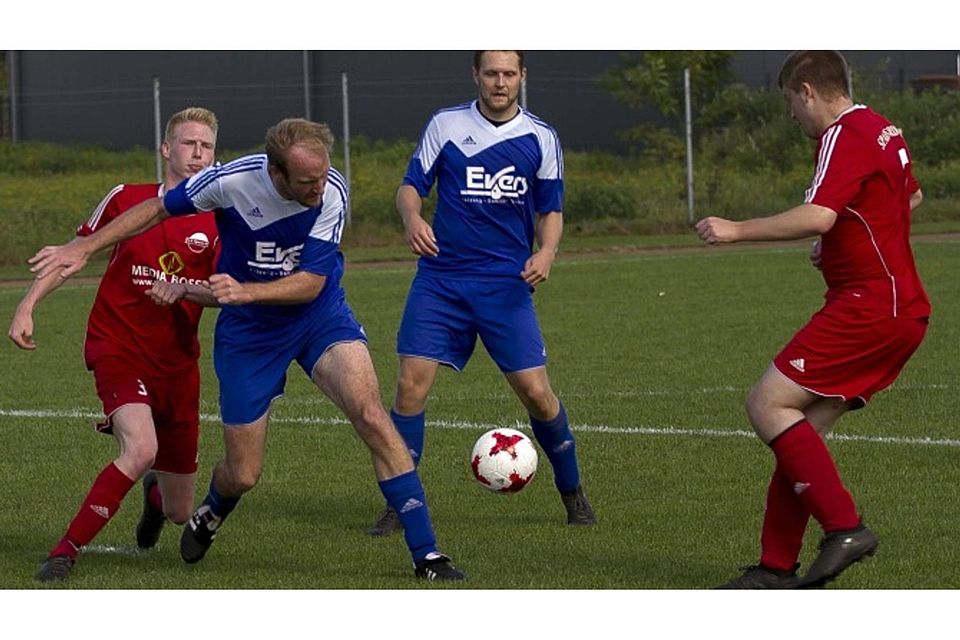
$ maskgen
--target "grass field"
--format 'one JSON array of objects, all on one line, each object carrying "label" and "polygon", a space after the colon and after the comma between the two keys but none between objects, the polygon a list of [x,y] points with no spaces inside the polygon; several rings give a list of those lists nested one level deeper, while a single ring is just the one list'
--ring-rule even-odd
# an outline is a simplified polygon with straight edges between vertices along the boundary
[{"label": "grass field", "polygon": [[[475,438],[488,427],[527,422],[520,406],[480,346],[465,373],[442,372],[430,399],[425,457],[421,470],[440,544],[471,577],[450,589],[700,589],[731,578],[739,566],[756,562],[763,498],[774,458],[751,433],[742,408],[746,392],[779,348],[820,304],[823,286],[818,273],[807,265],[805,245],[608,253],[562,258],[536,296],[549,353],[552,382],[567,406],[578,441],[584,482],[601,522],[593,528],[567,528],[545,457],[538,478],[519,495],[489,494],[471,479],[467,459]],[[382,506],[366,451],[332,405],[315,390],[298,369],[292,369],[285,398],[276,403],[263,478],[227,522],[206,560],[194,566],[183,565],[176,550],[180,530],[168,525],[155,551],[137,553],[132,533],[140,508],[139,486],[132,491],[121,511],[79,559],[69,586],[84,589],[405,589],[424,586],[414,580],[402,538],[370,539],[363,532]],[[875,397],[866,410],[846,416],[830,446],[863,514],[883,542],[877,556],[845,573],[835,587],[855,589],[954,589],[960,586],[960,545],[928,543],[955,539],[960,499],[960,449],[957,344],[960,340],[960,287],[957,238],[917,241],[914,250],[935,309],[927,339],[894,386]],[[21,352],[5,340],[0,388],[0,539],[0,589],[34,589],[34,571],[63,531],[96,473],[116,453],[114,441],[91,431],[100,408],[81,358],[82,337],[94,286],[68,284],[44,302],[36,315],[38,352]],[[345,279],[348,298],[367,331],[386,402],[390,402],[395,374],[394,336],[414,264],[350,269]],[[203,323],[203,422],[198,497],[203,497],[211,466],[222,450],[216,414],[216,382],[208,356],[214,313]],[[23,289],[1,288],[0,318],[9,319]],[[802,562],[809,565],[820,533],[811,525]]]}]

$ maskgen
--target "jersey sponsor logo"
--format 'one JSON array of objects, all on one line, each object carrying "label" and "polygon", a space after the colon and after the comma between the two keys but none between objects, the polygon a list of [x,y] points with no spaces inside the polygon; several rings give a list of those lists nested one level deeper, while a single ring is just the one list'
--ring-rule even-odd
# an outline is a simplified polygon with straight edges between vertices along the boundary
[{"label": "jersey sponsor logo", "polygon": [[258,218],[262,218],[263,214],[258,206],[256,206],[249,211],[245,213],[245,216],[250,217]]},{"label": "jersey sponsor logo", "polygon": [[257,241],[255,249],[255,259],[247,262],[252,271],[256,272],[260,275],[266,275],[275,276],[279,271],[287,275],[298,267],[303,246],[301,244],[285,249],[272,242]]},{"label": "jersey sponsor logo", "polygon": [[902,130],[895,126],[891,125],[884,128],[878,136],[877,138],[877,142],[881,149],[885,150],[891,139],[902,135]]},{"label": "jersey sponsor logo", "polygon": [[810,483],[802,482],[795,482],[793,489],[795,494],[798,495],[802,494],[806,490],[810,487]]},{"label": "jersey sponsor logo", "polygon": [[526,177],[513,175],[517,168],[511,165],[492,175],[488,174],[484,166],[466,166],[466,188],[460,191],[461,196],[484,197],[494,201],[505,199],[518,199],[528,192],[528,185]]},{"label": "jersey sponsor logo", "polygon": [[185,239],[184,241],[189,250],[195,253],[201,253],[210,246],[210,242],[208,236],[202,232],[195,232]]},{"label": "jersey sponsor logo", "polygon": [[162,272],[168,276],[176,274],[183,270],[186,267],[184,261],[178,253],[174,251],[169,251],[159,256],[158,261]]},{"label": "jersey sponsor logo", "polygon": [[145,385],[141,379],[137,379],[138,387],[138,395],[145,396],[149,395],[145,386]]},{"label": "jersey sponsor logo", "polygon": [[462,140],[461,144],[464,145],[477,145],[476,141],[472,138],[473,137],[469,135],[464,139]]},{"label": "jersey sponsor logo", "polygon": [[789,360],[789,364],[801,373],[805,372],[805,361],[802,357],[797,359]]},{"label": "jersey sponsor logo", "polygon": [[148,265],[134,264],[131,267],[131,283],[139,287],[150,287],[157,281],[176,283],[193,284],[206,284],[206,281],[202,279],[192,278],[166,273],[162,270]]}]

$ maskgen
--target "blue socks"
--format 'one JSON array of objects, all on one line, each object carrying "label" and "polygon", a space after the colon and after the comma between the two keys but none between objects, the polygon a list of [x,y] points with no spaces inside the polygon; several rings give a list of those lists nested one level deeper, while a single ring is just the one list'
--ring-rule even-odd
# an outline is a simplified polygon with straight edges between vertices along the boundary
[{"label": "blue socks", "polygon": [[390,415],[398,431],[402,437],[413,459],[415,466],[418,466],[422,455],[425,437],[425,411],[413,416],[403,416],[391,410]]},{"label": "blue socks", "polygon": [[575,440],[569,426],[565,408],[561,401],[558,415],[550,421],[542,421],[530,416],[530,423],[537,441],[547,456],[553,468],[555,484],[561,494],[569,494],[574,492],[580,484],[580,476],[577,464]]},{"label": "blue socks", "polygon": [[213,514],[218,517],[221,521],[227,517],[232,512],[239,502],[240,497],[226,497],[222,496],[216,491],[214,479],[215,478],[211,477],[208,493],[203,503],[209,506]]},{"label": "blue socks", "polygon": [[437,551],[436,541],[422,484],[415,468],[413,471],[379,482],[380,488],[388,504],[396,511],[403,526],[405,539],[415,564],[421,561],[429,554]]}]

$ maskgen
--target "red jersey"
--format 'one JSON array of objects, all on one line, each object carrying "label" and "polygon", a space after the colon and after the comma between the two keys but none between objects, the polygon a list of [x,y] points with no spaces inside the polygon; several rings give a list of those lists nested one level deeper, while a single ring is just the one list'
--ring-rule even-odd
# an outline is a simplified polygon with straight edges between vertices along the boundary
[{"label": "red jersey", "polygon": [[[89,319],[84,351],[87,367],[91,369],[95,360],[106,355],[120,356],[142,362],[158,373],[173,373],[193,365],[199,357],[200,351],[197,335],[202,309],[200,305],[184,300],[165,306],[155,304],[145,293],[157,279],[175,282],[195,283],[207,280],[214,271],[219,250],[219,238],[213,213],[201,213],[195,215],[167,218],[162,223],[116,245],[101,281]],[[87,223],[78,227],[77,234],[83,236],[91,234],[133,206],[161,194],[160,184],[118,185],[104,198]]]},{"label": "red jersey", "polygon": [[863,105],[855,105],[841,114],[821,136],[817,150],[814,180],[806,193],[805,202],[829,208],[838,214],[835,225],[822,236],[822,273],[828,287],[826,301],[847,300],[860,308],[895,317],[927,317],[930,313],[930,304],[917,271],[909,241],[911,212],[910,197],[920,188],[912,173],[909,152],[901,131],[882,116]]}]

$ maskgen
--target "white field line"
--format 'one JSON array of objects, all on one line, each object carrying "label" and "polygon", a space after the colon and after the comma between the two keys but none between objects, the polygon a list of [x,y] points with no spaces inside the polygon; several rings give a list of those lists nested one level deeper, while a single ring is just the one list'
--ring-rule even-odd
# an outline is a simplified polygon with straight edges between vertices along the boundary
[{"label": "white field line", "polygon": [[[735,430],[656,426],[618,427],[603,425],[573,424],[572,431],[583,433],[599,433],[619,435],[678,436],[712,438],[755,438],[755,432],[741,429]],[[857,442],[909,446],[960,447],[960,439],[921,437],[889,436],[871,436],[855,434],[831,433],[826,438],[841,442]],[[99,420],[103,414],[89,410],[77,410],[67,411],[0,409],[0,417],[36,419],[82,419]],[[327,426],[345,426],[349,424],[345,418],[315,418],[274,416],[271,421],[277,424],[297,424]],[[477,431],[482,431],[505,426],[498,424],[456,421],[432,420],[427,422],[430,428]],[[209,423],[219,423],[219,416],[214,414],[201,414],[201,421]],[[510,426],[524,430],[530,430],[528,425],[518,423]]]}]

